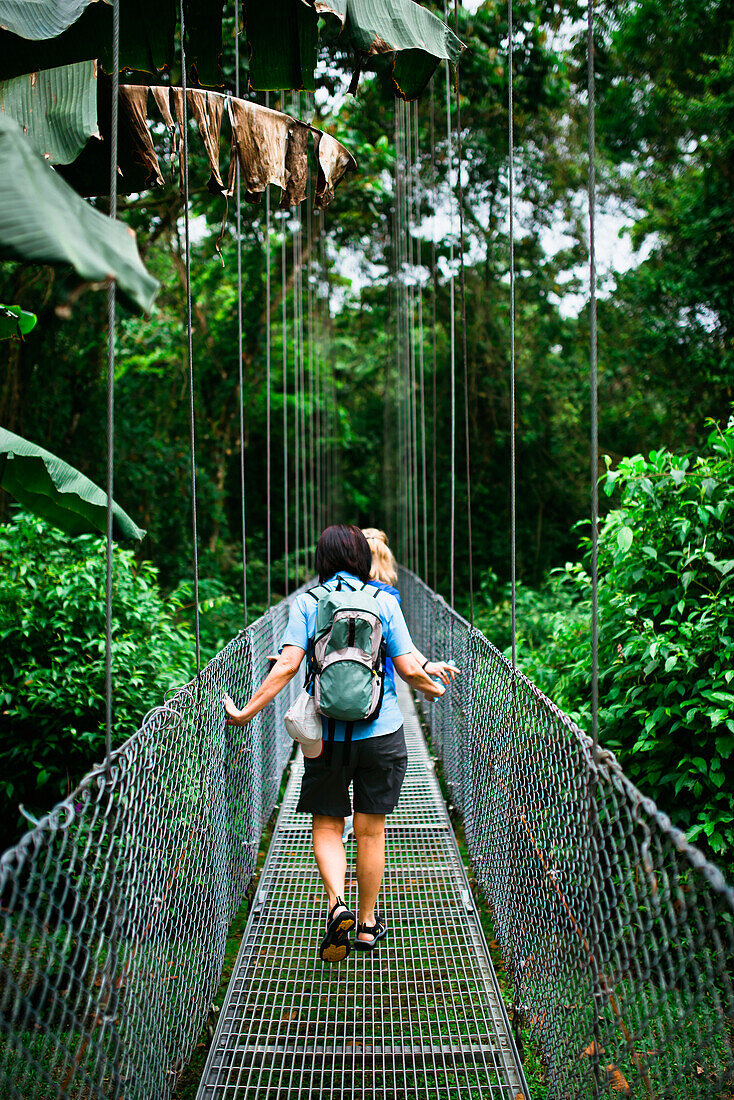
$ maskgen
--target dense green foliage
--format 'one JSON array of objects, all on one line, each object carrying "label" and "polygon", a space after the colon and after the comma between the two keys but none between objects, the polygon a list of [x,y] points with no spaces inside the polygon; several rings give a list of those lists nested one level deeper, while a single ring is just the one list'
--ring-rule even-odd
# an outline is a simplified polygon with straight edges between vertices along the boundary
[{"label": "dense green foliage", "polygon": [[[600,740],[617,754],[627,774],[669,814],[675,824],[732,871],[734,867],[734,812],[731,804],[734,758],[734,418],[725,430],[713,429],[704,453],[694,459],[663,450],[623,460],[606,478],[606,488],[616,505],[606,518],[599,541],[600,688]],[[585,565],[577,564],[556,575],[548,592],[537,594],[522,588],[518,602],[519,663],[553,700],[589,729],[590,576]],[[482,625],[492,633],[495,622],[505,625],[507,601],[482,617]]]},{"label": "dense green foliage", "polygon": [[[61,796],[67,794],[90,766],[105,756],[105,641],[104,598],[106,565],[104,539],[94,536],[69,537],[28,514],[15,513],[12,522],[0,527],[0,682],[2,689],[0,732],[4,756],[0,795],[1,841],[14,839],[18,828],[14,811],[20,801],[32,813],[44,812]],[[134,731],[147,711],[161,702],[164,691],[191,678],[193,664],[193,637],[187,626],[179,622],[180,599],[161,595],[154,565],[136,562],[132,550],[114,550],[113,630],[115,639],[114,726],[116,743]]]}]

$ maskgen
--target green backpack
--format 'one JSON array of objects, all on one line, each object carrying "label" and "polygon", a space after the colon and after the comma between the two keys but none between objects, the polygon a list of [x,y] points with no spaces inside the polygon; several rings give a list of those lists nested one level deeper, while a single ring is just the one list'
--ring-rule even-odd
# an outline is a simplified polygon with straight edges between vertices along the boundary
[{"label": "green backpack", "polygon": [[328,720],[327,759],[331,754],[336,720],[345,721],[345,763],[348,759],[354,722],[375,719],[380,713],[384,691],[386,653],[382,633],[382,623],[376,600],[380,590],[374,586],[362,585],[361,589],[355,589],[340,577],[336,589],[331,590],[318,586],[308,592],[317,602],[316,632],[311,645],[309,683],[313,683],[316,710]]}]

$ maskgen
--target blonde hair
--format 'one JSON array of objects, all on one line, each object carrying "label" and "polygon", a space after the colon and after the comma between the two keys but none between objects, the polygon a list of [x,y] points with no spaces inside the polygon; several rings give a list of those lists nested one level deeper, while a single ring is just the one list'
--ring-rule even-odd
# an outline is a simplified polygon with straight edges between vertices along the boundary
[{"label": "blonde hair", "polygon": [[372,563],[370,573],[370,578],[396,587],[398,582],[397,567],[395,559],[388,545],[387,537],[384,531],[374,528],[365,528],[362,532],[368,543],[372,556]]}]

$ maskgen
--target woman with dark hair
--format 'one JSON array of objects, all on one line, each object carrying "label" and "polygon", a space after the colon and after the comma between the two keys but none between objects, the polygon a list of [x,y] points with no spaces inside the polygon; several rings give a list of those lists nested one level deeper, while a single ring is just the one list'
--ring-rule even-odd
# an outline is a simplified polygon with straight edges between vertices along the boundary
[{"label": "woman with dark hair", "polygon": [[[383,700],[376,718],[350,723],[351,749],[344,722],[331,720],[330,735],[344,750],[306,758],[298,810],[312,814],[312,834],[314,854],[328,898],[327,928],[318,953],[325,962],[342,961],[350,952],[349,932],[356,928],[355,948],[372,951],[388,930],[375,907],[384,872],[385,846],[385,816],[396,808],[407,765],[403,720],[392,679],[385,675]],[[316,631],[317,599],[307,592],[294,598],[278,659],[265,681],[240,711],[226,694],[224,700],[228,724],[245,725],[276,696],[298,671]],[[315,554],[321,589],[332,591],[343,586],[361,590],[369,579],[373,556],[361,530],[353,525],[331,525],[321,534]],[[391,594],[377,590],[373,600],[382,625],[382,640],[400,678],[430,699],[443,695],[444,687],[430,679],[416,657],[413,644],[398,603]],[[353,786],[354,817],[353,824],[357,847],[358,915],[345,904],[346,856],[342,838],[346,817],[352,813],[349,786]]]}]

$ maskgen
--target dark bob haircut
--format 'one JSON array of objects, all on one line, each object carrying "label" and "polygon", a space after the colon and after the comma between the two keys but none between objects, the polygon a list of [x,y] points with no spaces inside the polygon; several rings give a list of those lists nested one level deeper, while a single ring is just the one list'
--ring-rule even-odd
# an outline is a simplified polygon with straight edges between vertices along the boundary
[{"label": "dark bob haircut", "polygon": [[364,582],[368,582],[372,561],[372,557],[369,545],[360,528],[354,525],[336,524],[328,527],[322,532],[316,548],[315,563],[320,582],[324,582],[340,571],[345,571],[355,575]]}]

